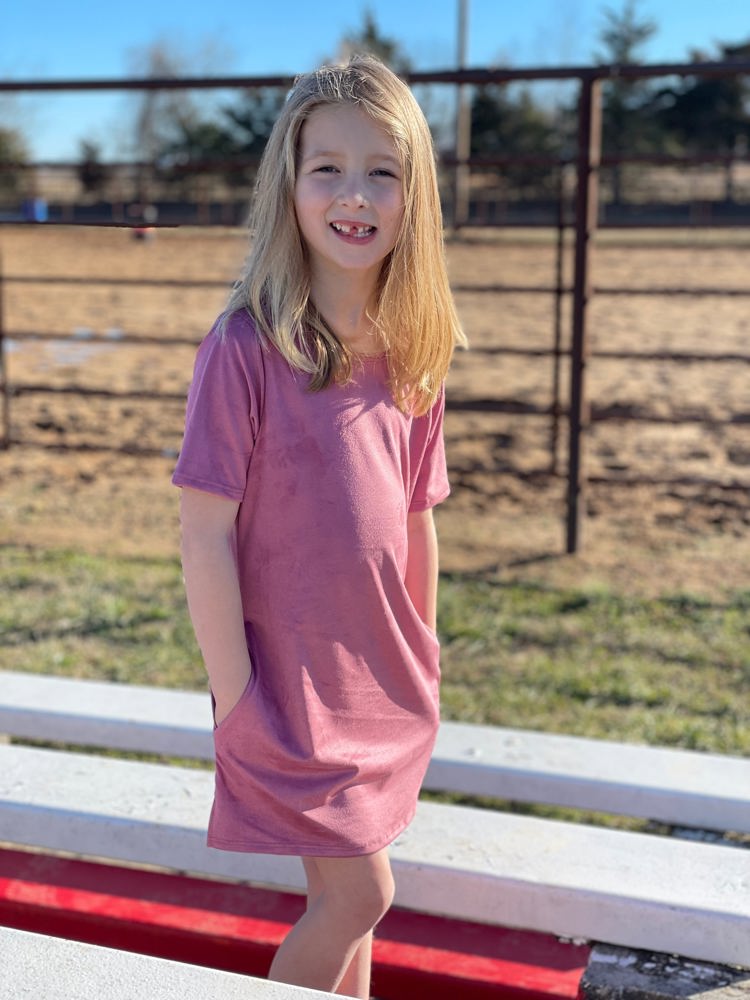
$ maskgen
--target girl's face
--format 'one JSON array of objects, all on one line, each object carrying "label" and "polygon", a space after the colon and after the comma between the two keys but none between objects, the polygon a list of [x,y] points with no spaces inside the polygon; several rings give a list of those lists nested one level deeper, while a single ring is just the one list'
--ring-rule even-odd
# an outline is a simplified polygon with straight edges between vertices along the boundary
[{"label": "girl's face", "polygon": [[377,280],[383,261],[394,248],[400,229],[404,208],[401,164],[393,140],[371,117],[354,105],[343,104],[316,108],[302,126],[299,161],[294,198],[297,221],[310,258],[313,276],[324,274],[351,278],[355,272]]}]

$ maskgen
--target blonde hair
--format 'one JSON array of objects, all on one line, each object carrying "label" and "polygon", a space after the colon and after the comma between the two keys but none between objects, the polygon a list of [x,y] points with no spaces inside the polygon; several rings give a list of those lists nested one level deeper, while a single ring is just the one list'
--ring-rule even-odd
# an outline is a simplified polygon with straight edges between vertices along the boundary
[{"label": "blonde hair", "polygon": [[456,346],[467,344],[455,308],[445,266],[442,221],[432,140],[425,117],[407,85],[376,58],[356,55],[345,66],[328,66],[297,78],[269,138],[259,170],[250,222],[253,240],[244,275],[231,293],[225,316],[244,308],[250,312],[261,335],[273,344],[294,368],[311,374],[310,389],[315,391],[351,377],[352,355],[317,312],[311,300],[310,276],[303,241],[297,224],[294,199],[301,129],[310,114],[318,107],[349,103],[363,110],[393,139],[402,165],[404,210],[396,245],[382,265],[377,292],[377,313],[372,318],[386,347],[390,390],[399,408],[417,414],[426,412],[436,400]]}]

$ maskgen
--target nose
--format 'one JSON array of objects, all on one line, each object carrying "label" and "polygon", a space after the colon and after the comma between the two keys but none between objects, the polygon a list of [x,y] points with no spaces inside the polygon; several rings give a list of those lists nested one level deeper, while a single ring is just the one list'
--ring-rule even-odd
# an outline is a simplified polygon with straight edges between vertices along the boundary
[{"label": "nose", "polygon": [[365,193],[365,186],[360,177],[349,177],[343,179],[338,200],[342,206],[360,208],[369,206],[369,201]]}]

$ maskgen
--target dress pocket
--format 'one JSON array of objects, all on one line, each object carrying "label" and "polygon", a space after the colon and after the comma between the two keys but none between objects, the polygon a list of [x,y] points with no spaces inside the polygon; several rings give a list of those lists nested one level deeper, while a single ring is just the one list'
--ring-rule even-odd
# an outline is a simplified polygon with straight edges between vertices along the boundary
[{"label": "dress pocket", "polygon": [[231,728],[237,716],[241,714],[241,710],[251,694],[255,686],[257,675],[257,670],[253,669],[250,677],[243,691],[238,700],[222,721],[217,726],[215,722],[215,700],[212,692],[212,707],[214,714],[214,738],[217,739],[221,738],[228,728]]}]

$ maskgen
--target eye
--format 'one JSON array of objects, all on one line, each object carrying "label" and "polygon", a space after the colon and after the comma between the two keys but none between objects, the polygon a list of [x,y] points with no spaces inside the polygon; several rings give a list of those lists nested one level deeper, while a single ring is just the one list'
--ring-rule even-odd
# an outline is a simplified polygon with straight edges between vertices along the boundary
[{"label": "eye", "polygon": [[324,164],[314,168],[313,172],[330,173],[337,172],[338,168],[331,164]]},{"label": "eye", "polygon": [[396,174],[391,170],[387,168],[378,168],[374,170],[373,169],[372,174],[376,176],[383,176],[392,178],[397,179]]}]

